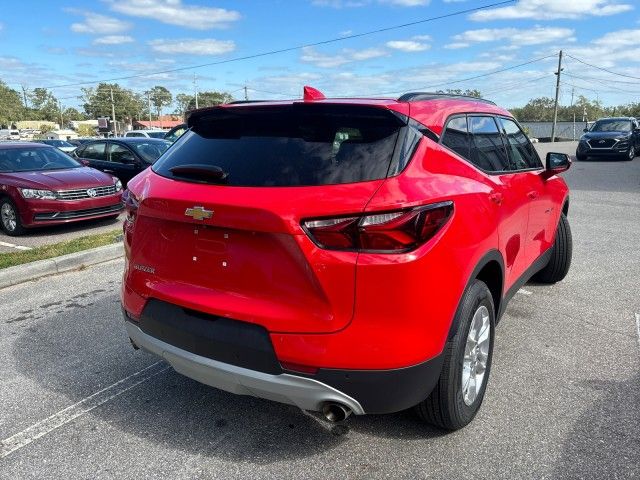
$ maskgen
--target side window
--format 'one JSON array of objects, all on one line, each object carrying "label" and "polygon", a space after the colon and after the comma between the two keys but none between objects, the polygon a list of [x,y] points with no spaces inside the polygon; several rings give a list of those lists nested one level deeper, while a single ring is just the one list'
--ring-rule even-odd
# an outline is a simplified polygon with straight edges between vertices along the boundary
[{"label": "side window", "polygon": [[453,117],[447,124],[442,140],[442,144],[468,160],[470,157],[470,138],[467,126],[467,116]]},{"label": "side window", "polygon": [[474,164],[483,170],[492,172],[510,171],[509,164],[501,134],[492,116],[468,116],[468,122],[472,140],[470,160]]},{"label": "side window", "polygon": [[117,163],[128,164],[132,164],[135,158],[132,152],[127,148],[123,146],[118,144],[112,143],[109,148],[109,161]]},{"label": "side window", "polygon": [[513,170],[518,170],[536,168],[542,168],[542,163],[533,146],[524,133],[514,121],[501,117],[497,119],[501,125],[507,141],[507,148]]},{"label": "side window", "polygon": [[89,144],[84,147],[82,154],[82,158],[92,159],[97,160],[106,160],[106,142],[96,142],[98,143]]}]

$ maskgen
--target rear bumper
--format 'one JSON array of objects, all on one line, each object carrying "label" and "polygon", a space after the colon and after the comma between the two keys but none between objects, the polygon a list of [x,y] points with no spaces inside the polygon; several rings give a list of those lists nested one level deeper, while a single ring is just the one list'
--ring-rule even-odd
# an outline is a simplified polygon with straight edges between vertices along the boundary
[{"label": "rear bumper", "polygon": [[240,367],[201,356],[176,347],[146,334],[137,326],[130,322],[126,322],[126,329],[133,342],[141,348],[165,359],[179,373],[207,385],[236,394],[253,396],[296,406],[304,410],[319,411],[325,402],[337,402],[349,407],[355,414],[360,415],[365,413],[359,402],[348,395],[316,380],[286,373],[270,374]]},{"label": "rear bumper", "polygon": [[277,356],[268,333],[264,328],[254,324],[204,314],[153,299],[149,301],[140,318],[135,320],[124,311],[126,330],[134,344],[165,359],[180,373],[208,385],[236,394],[254,396],[297,406],[305,410],[320,411],[324,403],[335,402],[347,406],[356,414],[373,413],[379,414],[397,412],[411,407],[426,399],[438,380],[442,365],[442,355],[416,365],[393,369],[350,369],[318,368],[313,374],[290,370],[297,367],[282,362]]}]

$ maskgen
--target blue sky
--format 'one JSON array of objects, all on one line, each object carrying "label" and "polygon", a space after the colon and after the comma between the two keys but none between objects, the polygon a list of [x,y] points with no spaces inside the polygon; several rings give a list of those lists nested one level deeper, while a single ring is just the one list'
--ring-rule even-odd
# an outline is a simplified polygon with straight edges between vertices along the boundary
[{"label": "blue sky", "polygon": [[[640,3],[636,0],[521,0],[494,8],[362,37],[275,55],[185,71],[147,75],[164,70],[218,61],[351,35],[489,4],[493,0],[234,0],[94,0],[20,0],[0,13],[0,78],[14,88],[51,87],[66,106],[76,105],[80,87],[56,86],[140,74],[144,76],[118,82],[139,92],[158,84],[168,87],[173,93],[193,93],[193,77],[196,73],[199,90],[225,90],[241,99],[243,86],[248,85],[250,98],[282,98],[299,96],[303,85],[310,84],[332,96],[398,94],[405,91],[444,88],[476,88],[506,107],[522,105],[531,97],[553,96],[558,50],[562,48],[571,56],[627,76],[617,76],[585,65],[567,56],[561,102],[570,105],[572,92],[614,104],[640,100]],[[466,81],[462,80],[550,55],[556,55],[503,73]]]}]

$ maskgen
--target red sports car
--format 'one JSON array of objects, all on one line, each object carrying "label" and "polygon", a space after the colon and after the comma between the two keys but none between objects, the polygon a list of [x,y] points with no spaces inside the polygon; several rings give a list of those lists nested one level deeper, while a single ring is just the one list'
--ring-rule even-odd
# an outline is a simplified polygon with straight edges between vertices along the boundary
[{"label": "red sports car", "polygon": [[122,210],[122,186],[118,178],[85,166],[54,147],[38,143],[24,142],[0,143],[0,214],[2,230],[9,235],[21,235],[28,228],[107,217],[117,217]]},{"label": "red sports car", "polygon": [[421,418],[447,430],[461,428],[473,419],[483,399],[491,366],[495,326],[512,295],[534,275],[541,282],[555,283],[565,277],[571,261],[571,236],[567,218],[569,203],[567,184],[557,175],[571,165],[566,154],[549,154],[544,164],[510,112],[482,99],[418,93],[407,94],[397,99],[325,99],[321,93],[307,87],[304,100],[230,104],[192,112],[187,130],[154,166],[132,179],[125,194],[125,274],[121,293],[127,331],[133,343],[166,359],[177,371],[206,384],[239,394],[253,395],[321,412],[330,420],[341,420],[350,414],[395,412],[414,406]]}]

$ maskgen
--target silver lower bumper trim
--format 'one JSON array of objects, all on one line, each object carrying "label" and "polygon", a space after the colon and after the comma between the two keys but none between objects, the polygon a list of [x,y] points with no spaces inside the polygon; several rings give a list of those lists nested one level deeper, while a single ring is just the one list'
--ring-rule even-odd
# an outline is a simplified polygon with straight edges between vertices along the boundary
[{"label": "silver lower bumper trim", "polygon": [[140,328],[130,322],[125,322],[128,334],[136,345],[165,359],[177,372],[207,385],[236,394],[253,396],[296,406],[304,410],[319,411],[325,402],[337,402],[349,407],[357,416],[365,413],[359,402],[344,393],[316,380],[285,373],[274,375],[243,368],[200,356],[178,348],[144,333]]}]

